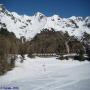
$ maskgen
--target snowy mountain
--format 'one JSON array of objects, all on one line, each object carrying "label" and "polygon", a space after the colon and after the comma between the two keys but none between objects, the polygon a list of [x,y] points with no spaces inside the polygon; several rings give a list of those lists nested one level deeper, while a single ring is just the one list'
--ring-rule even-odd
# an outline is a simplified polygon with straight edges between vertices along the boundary
[{"label": "snowy mountain", "polygon": [[6,28],[9,30],[7,31],[14,32],[17,37],[20,38],[22,36],[26,37],[27,39],[32,38],[43,29],[46,28],[50,30],[51,30],[51,28],[55,29],[57,31],[61,31],[65,32],[66,31],[68,32],[70,36],[75,36],[79,37],[83,36],[83,33],[86,32],[90,34],[90,16],[89,16],[85,18],[81,17],[77,17],[73,16],[69,18],[63,18],[57,15],[54,15],[50,17],[48,17],[43,14],[39,12],[38,11],[35,15],[31,16],[24,15],[20,15],[15,12],[11,12],[7,10],[3,4],[0,4],[0,28]]}]

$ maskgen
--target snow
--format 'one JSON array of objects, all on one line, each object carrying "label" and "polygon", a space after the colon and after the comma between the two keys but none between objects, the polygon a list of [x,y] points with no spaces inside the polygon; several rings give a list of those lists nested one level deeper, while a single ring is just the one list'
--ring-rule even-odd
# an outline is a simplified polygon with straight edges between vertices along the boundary
[{"label": "snow", "polygon": [[4,5],[2,4],[0,4],[0,10],[1,12],[4,8]]},{"label": "snow", "polygon": [[[39,12],[38,12],[32,16],[24,15],[19,15],[19,14],[15,12],[11,12],[6,9],[5,9],[3,13],[2,10],[4,6],[2,8],[2,5],[0,5],[0,21],[1,23],[5,23],[7,29],[10,31],[14,32],[17,37],[20,38],[21,36],[25,36],[26,38],[27,39],[32,38],[44,28],[50,29],[51,31],[51,28],[55,29],[56,31],[60,31],[64,32],[66,31],[68,32],[70,36],[82,37],[83,33],[86,32],[90,34],[90,28],[85,25],[90,23],[90,18],[89,16],[87,17],[86,18],[73,16],[69,18],[62,18],[58,15],[55,15],[48,17],[43,14]],[[74,23],[71,22],[72,19],[77,25],[79,27],[77,28]],[[30,22],[27,21],[29,20]],[[12,19],[13,18],[15,19]]]},{"label": "snow", "polygon": [[[56,57],[46,57],[48,58],[40,57],[36,57],[32,59],[31,59],[26,56],[24,62],[22,63],[20,63],[20,56],[19,56],[16,62],[16,66],[13,70],[8,72],[8,73],[3,76],[0,76],[0,86],[7,87],[18,87],[19,89],[20,90],[90,90],[90,62],[86,61],[81,62],[72,60],[73,59],[65,60],[61,61],[61,60],[56,59]],[[18,90],[17,88],[16,90]]]}]

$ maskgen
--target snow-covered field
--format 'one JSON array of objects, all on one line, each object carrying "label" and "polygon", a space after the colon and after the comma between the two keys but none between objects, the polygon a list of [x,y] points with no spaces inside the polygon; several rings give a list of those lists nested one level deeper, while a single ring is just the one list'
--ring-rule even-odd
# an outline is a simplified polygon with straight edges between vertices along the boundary
[{"label": "snow-covered field", "polygon": [[6,88],[10,88],[7,90],[90,90],[90,63],[88,61],[84,61],[82,62],[70,60],[66,61],[67,60],[61,61],[56,59],[56,57],[44,58],[37,57],[33,59],[26,57],[26,60],[22,63],[20,63],[20,59],[17,59],[16,63],[16,67],[11,71],[10,71],[6,74],[4,76],[0,76],[0,86],[1,90],[6,90]]}]

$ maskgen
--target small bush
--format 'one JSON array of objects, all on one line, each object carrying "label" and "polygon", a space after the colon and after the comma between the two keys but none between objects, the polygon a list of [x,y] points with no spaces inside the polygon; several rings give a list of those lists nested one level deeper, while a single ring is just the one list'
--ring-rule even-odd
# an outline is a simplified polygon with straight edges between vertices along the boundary
[{"label": "small bush", "polygon": [[35,58],[35,56],[31,53],[29,53],[28,56],[30,58]]},{"label": "small bush", "polygon": [[84,61],[85,59],[85,57],[76,55],[75,57],[74,55],[74,60]]}]

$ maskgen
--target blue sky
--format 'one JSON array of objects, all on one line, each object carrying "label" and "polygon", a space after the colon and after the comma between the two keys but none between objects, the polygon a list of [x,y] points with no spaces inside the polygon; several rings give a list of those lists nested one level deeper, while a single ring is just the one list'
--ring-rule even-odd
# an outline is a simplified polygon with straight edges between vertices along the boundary
[{"label": "blue sky", "polygon": [[0,3],[4,4],[8,10],[18,12],[16,13],[23,14],[32,15],[37,12],[39,12],[37,11],[41,12],[47,16],[50,16],[54,14],[57,14],[64,17],[77,16],[90,16],[90,0],[0,0]]}]

